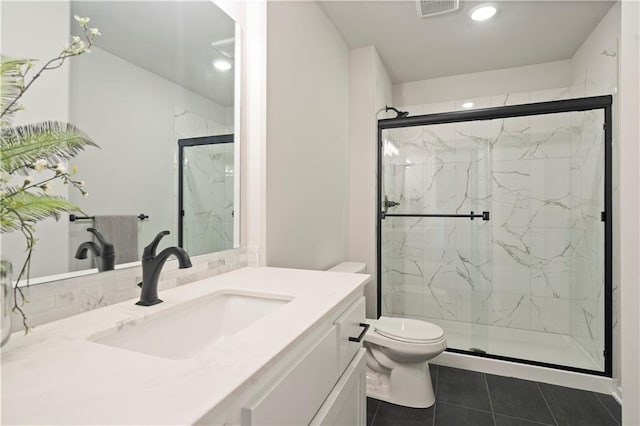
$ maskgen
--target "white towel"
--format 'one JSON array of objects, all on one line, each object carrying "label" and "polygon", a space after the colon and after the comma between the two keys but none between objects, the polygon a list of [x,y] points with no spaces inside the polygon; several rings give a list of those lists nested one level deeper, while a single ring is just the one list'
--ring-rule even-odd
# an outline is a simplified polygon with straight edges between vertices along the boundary
[{"label": "white towel", "polygon": [[106,215],[104,216],[95,216],[94,227],[103,235],[106,240],[114,245],[116,257],[115,263],[119,264],[137,261],[141,258],[138,252],[138,223],[139,219],[133,215]]}]

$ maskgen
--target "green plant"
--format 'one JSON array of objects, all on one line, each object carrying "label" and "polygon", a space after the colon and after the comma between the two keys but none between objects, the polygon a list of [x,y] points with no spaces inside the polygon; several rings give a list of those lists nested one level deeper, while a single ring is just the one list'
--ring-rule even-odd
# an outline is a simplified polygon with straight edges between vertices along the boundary
[{"label": "green plant", "polygon": [[[2,233],[18,231],[24,236],[26,244],[26,257],[16,279],[18,284],[25,276],[28,283],[31,258],[36,241],[36,223],[52,216],[57,220],[62,213],[82,212],[79,208],[62,197],[50,194],[55,180],[75,188],[87,197],[83,182],[74,178],[76,167],[68,172],[64,163],[75,156],[87,147],[98,147],[88,136],[71,124],[51,121],[12,126],[11,121],[14,115],[25,108],[19,102],[23,95],[44,73],[61,67],[68,58],[89,53],[94,40],[100,33],[98,29],[88,27],[89,18],[74,17],[82,29],[84,38],[73,36],[70,43],[55,57],[46,62],[32,74],[36,67],[34,59],[12,58],[0,55],[1,88],[0,105],[0,229]],[[29,330],[21,303],[26,302],[20,286],[14,285],[14,310],[22,315],[25,332]]]}]

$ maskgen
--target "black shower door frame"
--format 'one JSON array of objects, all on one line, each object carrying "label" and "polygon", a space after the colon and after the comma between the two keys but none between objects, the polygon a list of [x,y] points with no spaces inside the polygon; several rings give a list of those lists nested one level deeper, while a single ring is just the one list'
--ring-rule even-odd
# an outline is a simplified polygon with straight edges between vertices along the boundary
[{"label": "black shower door frame", "polygon": [[382,134],[383,130],[418,126],[498,119],[569,112],[576,112],[600,109],[604,110],[604,141],[605,145],[604,190],[605,210],[602,215],[605,231],[604,246],[605,260],[604,276],[605,298],[605,347],[604,351],[605,367],[604,372],[497,355],[480,353],[457,349],[445,349],[450,352],[552,368],[601,376],[612,377],[612,327],[613,323],[612,312],[612,147],[612,95],[588,97],[554,101],[450,112],[378,120],[377,189],[377,317],[381,316],[382,304],[382,225],[385,215],[382,199],[383,147]]}]

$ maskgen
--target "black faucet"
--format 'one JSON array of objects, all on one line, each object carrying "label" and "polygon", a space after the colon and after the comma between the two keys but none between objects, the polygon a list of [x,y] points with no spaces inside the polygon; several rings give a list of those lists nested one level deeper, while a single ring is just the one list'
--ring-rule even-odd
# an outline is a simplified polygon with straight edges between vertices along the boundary
[{"label": "black faucet", "polygon": [[158,297],[158,280],[163,266],[169,256],[174,255],[178,260],[180,269],[193,267],[188,254],[180,247],[167,247],[156,256],[156,250],[160,240],[166,235],[170,235],[169,231],[166,230],[159,233],[149,245],[144,248],[142,259],[143,279],[141,285],[141,298],[135,305],[150,306],[163,302]]},{"label": "black faucet", "polygon": [[81,244],[76,251],[75,258],[80,259],[86,259],[88,250],[92,252],[96,261],[99,272],[113,270],[115,265],[115,250],[114,245],[106,241],[103,235],[96,228],[87,228],[87,231],[93,233],[100,245],[99,247],[94,241],[87,241]]}]

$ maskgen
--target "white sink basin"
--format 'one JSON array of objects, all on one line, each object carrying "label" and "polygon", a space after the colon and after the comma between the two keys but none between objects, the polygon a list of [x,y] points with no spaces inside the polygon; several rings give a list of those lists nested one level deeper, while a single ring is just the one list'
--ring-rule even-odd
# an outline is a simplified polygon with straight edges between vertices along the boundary
[{"label": "white sink basin", "polygon": [[194,301],[185,303],[150,316],[140,321],[125,324],[116,331],[95,336],[89,340],[93,342],[170,359],[182,359],[191,357],[200,352],[212,343],[217,342],[238,332],[287,304],[292,298],[284,296],[275,296],[263,294],[246,294],[229,292],[213,293]]}]

